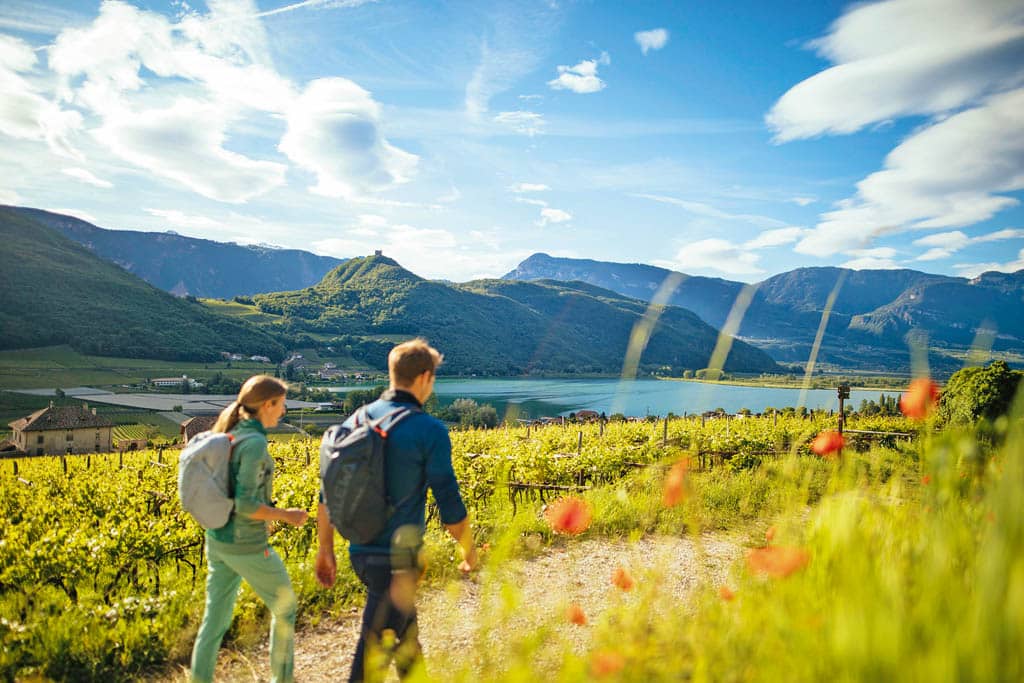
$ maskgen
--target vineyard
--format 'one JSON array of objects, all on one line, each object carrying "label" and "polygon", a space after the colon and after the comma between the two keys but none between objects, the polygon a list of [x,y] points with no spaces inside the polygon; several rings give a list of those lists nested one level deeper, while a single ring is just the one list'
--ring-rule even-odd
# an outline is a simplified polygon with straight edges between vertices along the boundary
[{"label": "vineyard", "polygon": [[[978,499],[989,459],[976,445],[969,470],[961,442],[931,447],[930,455],[923,455],[921,439],[861,434],[851,438],[841,459],[826,460],[811,454],[809,443],[821,430],[834,427],[834,420],[821,414],[806,418],[777,416],[741,419],[689,419],[464,431],[453,433],[453,462],[480,539],[513,554],[524,551],[526,539],[557,542],[540,514],[544,503],[568,494],[583,496],[595,510],[590,533],[615,535],[761,528],[793,509],[804,509],[841,490],[886,490],[885,496],[905,498],[928,466],[936,479],[957,480],[961,495]],[[176,450],[0,461],[0,638],[0,675],[8,680],[37,673],[58,680],[124,680],[187,658],[200,616],[205,572],[201,529],[179,509],[176,496]],[[311,570],[316,528],[312,520],[303,527],[278,529],[271,541],[287,563],[300,601],[300,622],[315,621],[360,600],[357,581],[339,561],[339,581],[329,592],[315,587]],[[297,441],[270,444],[276,462],[275,491],[277,505],[314,510],[317,492],[317,442]],[[229,641],[246,642],[265,629],[261,603],[245,589]],[[661,506],[661,487],[667,468],[682,459],[690,463],[686,501],[676,507]],[[917,435],[919,427],[904,418],[877,417],[848,420],[849,430]],[[432,519],[429,540],[433,580],[443,580],[453,571],[447,558],[453,551]],[[948,499],[935,499],[933,505],[951,505]]]}]

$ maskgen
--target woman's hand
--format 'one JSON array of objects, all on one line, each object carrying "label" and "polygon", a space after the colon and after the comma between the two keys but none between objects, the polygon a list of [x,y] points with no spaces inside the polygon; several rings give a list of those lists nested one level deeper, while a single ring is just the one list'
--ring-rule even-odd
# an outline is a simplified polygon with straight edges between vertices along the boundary
[{"label": "woman's hand", "polygon": [[302,526],[307,521],[308,513],[305,509],[297,508],[281,509],[279,520],[296,527]]}]

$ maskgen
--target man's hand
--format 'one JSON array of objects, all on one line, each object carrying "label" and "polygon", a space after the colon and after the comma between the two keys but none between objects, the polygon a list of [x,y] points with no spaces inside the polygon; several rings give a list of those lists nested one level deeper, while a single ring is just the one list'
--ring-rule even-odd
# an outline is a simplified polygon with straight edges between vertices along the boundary
[{"label": "man's hand", "polygon": [[316,555],[315,564],[315,574],[318,582],[322,586],[326,588],[333,586],[336,578],[336,559],[332,550],[328,550],[322,546]]}]

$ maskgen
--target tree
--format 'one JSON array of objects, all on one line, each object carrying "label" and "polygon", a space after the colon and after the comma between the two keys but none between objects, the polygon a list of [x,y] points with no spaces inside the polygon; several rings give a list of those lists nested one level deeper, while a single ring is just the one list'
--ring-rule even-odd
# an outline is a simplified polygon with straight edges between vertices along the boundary
[{"label": "tree", "polygon": [[1004,361],[994,361],[987,367],[976,367],[964,368],[953,374],[942,393],[938,413],[941,422],[949,424],[972,424],[980,419],[993,420],[1007,413],[1010,409],[1024,373],[1010,369]]}]

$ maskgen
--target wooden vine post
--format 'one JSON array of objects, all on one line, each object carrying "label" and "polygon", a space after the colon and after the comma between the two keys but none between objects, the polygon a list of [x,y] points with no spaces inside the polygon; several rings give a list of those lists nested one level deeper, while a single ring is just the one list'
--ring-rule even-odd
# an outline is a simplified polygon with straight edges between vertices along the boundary
[{"label": "wooden vine post", "polygon": [[583,432],[579,430],[578,434],[577,455],[581,455],[583,442]]}]

